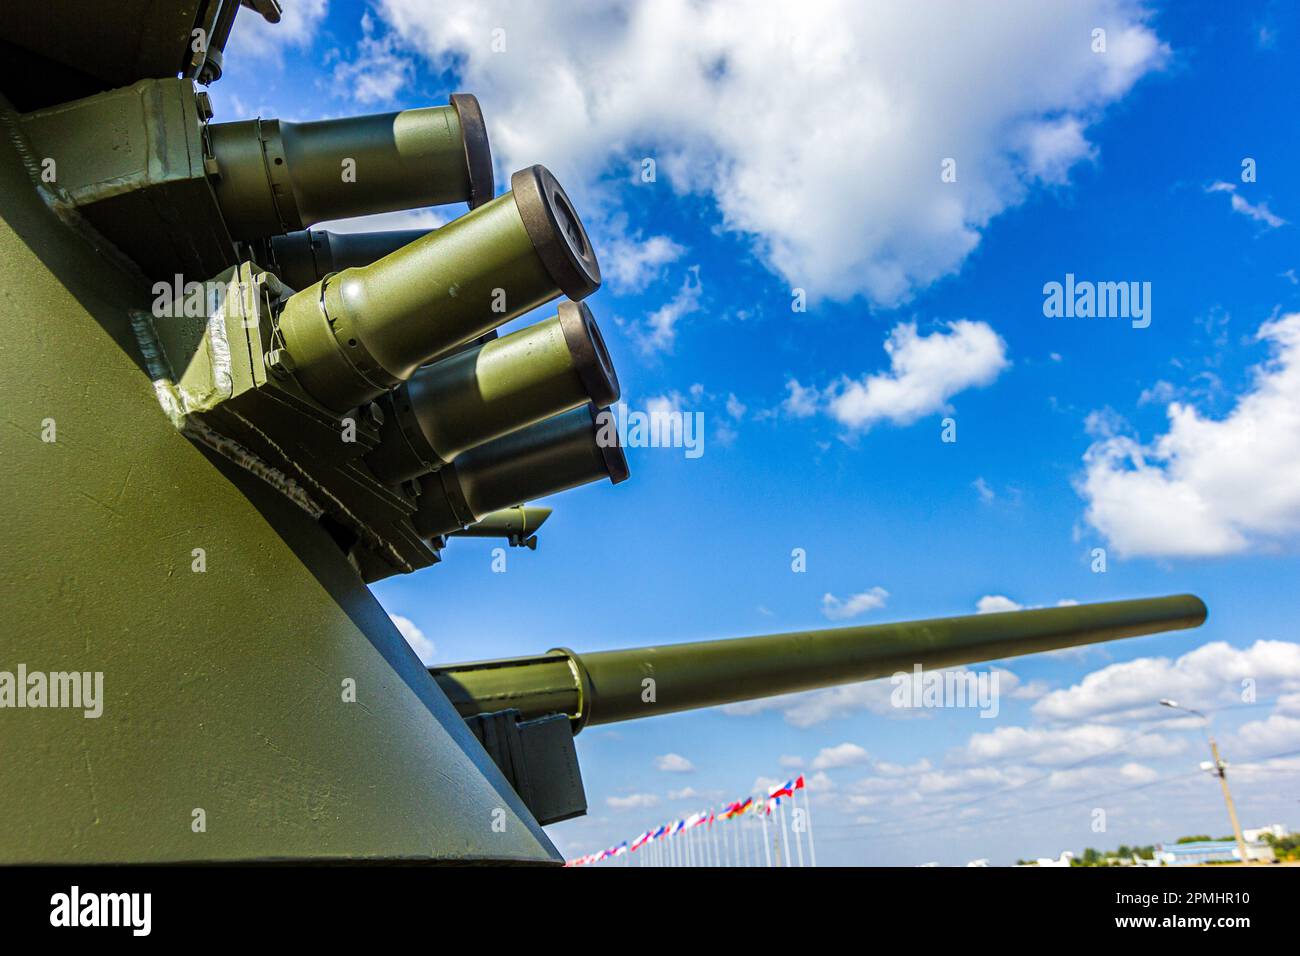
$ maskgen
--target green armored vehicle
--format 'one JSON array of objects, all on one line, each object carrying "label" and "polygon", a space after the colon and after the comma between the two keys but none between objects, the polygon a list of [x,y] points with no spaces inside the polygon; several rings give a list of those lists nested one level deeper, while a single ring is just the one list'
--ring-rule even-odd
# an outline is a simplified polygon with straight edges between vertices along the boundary
[{"label": "green armored vehicle", "polygon": [[[530,648],[537,656],[426,669],[371,594],[367,584],[454,558],[457,536],[492,536],[529,548],[550,511],[528,502],[589,482],[628,478],[626,455],[600,423],[621,388],[586,297],[601,284],[597,256],[565,191],[542,165],[515,171],[497,196],[484,121],[473,95],[406,112],[318,122],[219,121],[206,94],[237,16],[279,19],[278,1],[172,0],[12,0],[0,7],[0,372],[5,553],[0,579],[6,620],[0,635],[0,863],[327,860],[562,862],[541,826],[586,812],[573,738],[585,726],[883,676],[915,665],[948,666],[1199,625],[1206,608],[1191,596],[595,653]],[[328,220],[456,202],[471,211],[435,231],[337,235],[311,228]],[[503,323],[557,300],[534,325],[500,336]]]}]

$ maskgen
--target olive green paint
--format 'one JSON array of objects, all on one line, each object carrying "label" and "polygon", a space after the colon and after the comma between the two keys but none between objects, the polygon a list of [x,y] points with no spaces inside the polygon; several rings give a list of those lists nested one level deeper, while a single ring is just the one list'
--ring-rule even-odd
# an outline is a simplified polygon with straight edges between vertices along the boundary
[{"label": "olive green paint", "polygon": [[[0,709],[0,862],[365,859],[558,861],[559,856],[324,531],[270,486],[192,444],[165,417],[136,350],[127,311],[150,307],[148,281],[110,263],[104,241],[74,229],[75,215],[56,215],[21,162],[11,114],[0,125],[0,299],[10,304],[0,372],[5,417],[0,443],[6,559],[0,569],[6,621],[0,632],[0,670],[103,672],[105,701],[98,720],[67,709]],[[342,702],[343,680],[356,682],[356,703]],[[206,833],[192,832],[194,809],[205,810]],[[56,441],[41,440],[45,422],[55,423]],[[205,571],[194,572],[194,549],[203,549]]]},{"label": "olive green paint", "polygon": [[996,614],[977,615],[579,654],[560,649],[538,658],[484,662],[433,669],[434,676],[462,715],[514,707],[526,718],[557,712],[571,715],[576,727],[626,720],[874,679],[921,667],[941,668],[1198,626],[1206,617],[1205,605],[1193,595],[1175,596]]}]

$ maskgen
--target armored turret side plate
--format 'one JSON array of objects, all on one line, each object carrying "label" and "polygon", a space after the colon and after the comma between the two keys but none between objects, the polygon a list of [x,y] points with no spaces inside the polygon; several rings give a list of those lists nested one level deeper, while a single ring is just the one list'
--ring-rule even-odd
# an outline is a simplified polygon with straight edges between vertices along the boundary
[{"label": "armored turret side plate", "polygon": [[70,707],[3,707],[0,720],[0,863],[270,860],[560,861],[557,852],[317,521],[233,460],[193,444],[163,413],[130,329],[129,311],[150,306],[149,285],[38,187],[38,159],[22,155],[10,124],[0,126],[0,473],[3,477],[0,672],[102,674],[101,716]]}]

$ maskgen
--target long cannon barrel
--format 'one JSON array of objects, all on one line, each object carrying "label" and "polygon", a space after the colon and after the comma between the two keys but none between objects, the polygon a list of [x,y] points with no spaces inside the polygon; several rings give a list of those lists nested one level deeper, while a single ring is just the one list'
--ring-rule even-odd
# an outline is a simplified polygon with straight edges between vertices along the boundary
[{"label": "long cannon barrel", "polygon": [[1173,596],[1004,613],[975,615],[579,654],[560,648],[536,657],[488,661],[430,668],[431,674],[463,717],[515,708],[524,720],[559,713],[569,715],[575,732],[588,724],[602,724],[870,680],[921,667],[942,668],[1199,626],[1208,614],[1203,601],[1192,595]]}]

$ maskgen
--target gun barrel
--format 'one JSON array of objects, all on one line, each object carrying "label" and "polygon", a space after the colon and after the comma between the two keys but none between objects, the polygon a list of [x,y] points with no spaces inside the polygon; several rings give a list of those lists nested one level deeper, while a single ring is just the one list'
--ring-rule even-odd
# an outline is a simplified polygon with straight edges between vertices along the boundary
[{"label": "gun barrel", "polygon": [[494,181],[486,130],[477,100],[470,94],[453,94],[449,106],[420,108],[391,113],[299,123],[257,119],[208,125],[207,133],[218,172],[212,184],[232,238],[246,239],[283,235],[323,221],[464,201],[474,208],[493,199]]},{"label": "gun barrel", "polygon": [[1199,626],[1207,615],[1205,604],[1192,594],[993,614],[975,615],[579,654],[560,648],[537,657],[480,662],[431,668],[430,672],[463,717],[516,708],[524,719],[564,712],[572,719],[575,731],[588,724],[602,724],[870,680],[914,669],[948,667]]}]

